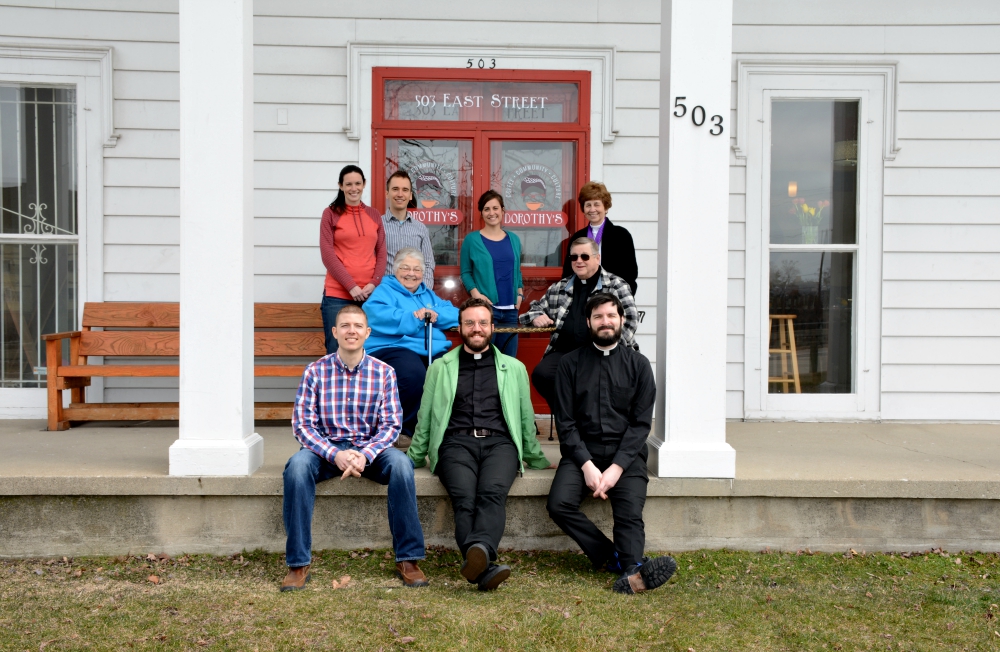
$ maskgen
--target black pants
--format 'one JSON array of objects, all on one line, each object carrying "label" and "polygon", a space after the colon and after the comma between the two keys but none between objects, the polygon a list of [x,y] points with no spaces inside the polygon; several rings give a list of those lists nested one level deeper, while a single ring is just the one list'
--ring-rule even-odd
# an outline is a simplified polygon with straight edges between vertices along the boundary
[{"label": "black pants", "polygon": [[[626,569],[642,559],[645,540],[643,514],[648,482],[648,472],[644,450],[623,473],[616,485],[607,492],[613,513],[613,542],[582,513],[579,508],[584,498],[594,494],[586,485],[582,471],[570,458],[562,457],[550,489],[547,506],[550,516],[557,525],[579,545],[595,567],[600,568],[617,552],[622,567]],[[602,472],[612,463],[617,447],[587,443],[593,462]]]},{"label": "black pants", "polygon": [[478,542],[488,549],[491,560],[496,560],[498,547],[504,531],[506,515],[505,505],[508,493],[518,470],[517,449],[508,435],[497,435],[481,438],[463,434],[445,435],[438,451],[438,461],[435,471],[450,496],[454,512],[456,542],[464,557],[469,547]]},{"label": "black pants", "polygon": [[536,390],[546,401],[550,408],[552,414],[554,414],[555,398],[555,383],[556,375],[559,363],[565,353],[551,351],[543,357],[532,372],[532,382]]}]

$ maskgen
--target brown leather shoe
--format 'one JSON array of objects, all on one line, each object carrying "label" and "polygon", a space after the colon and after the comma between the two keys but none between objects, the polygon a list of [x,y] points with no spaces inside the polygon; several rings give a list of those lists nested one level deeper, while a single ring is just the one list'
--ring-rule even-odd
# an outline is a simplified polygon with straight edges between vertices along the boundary
[{"label": "brown leather shoe", "polygon": [[309,567],[311,566],[307,566],[295,568],[289,568],[288,572],[284,578],[281,585],[280,592],[293,591],[305,589],[305,584],[310,580]]},{"label": "brown leather shoe", "polygon": [[396,564],[397,575],[402,579],[404,586],[411,587],[421,587],[429,585],[429,581],[420,569],[415,561],[401,561]]}]

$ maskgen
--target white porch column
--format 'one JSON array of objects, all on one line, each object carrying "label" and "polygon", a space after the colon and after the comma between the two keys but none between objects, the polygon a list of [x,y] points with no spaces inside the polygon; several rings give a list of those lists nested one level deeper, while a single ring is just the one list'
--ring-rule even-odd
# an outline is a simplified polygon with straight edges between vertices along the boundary
[{"label": "white porch column", "polygon": [[181,141],[180,208],[180,438],[169,448],[170,475],[251,475],[263,462],[263,439],[253,431],[253,95],[252,0],[180,0],[180,137]]},{"label": "white porch column", "polygon": [[649,439],[655,459],[650,465],[660,477],[708,477],[731,478],[735,476],[735,450],[725,442],[728,218],[732,21],[732,0],[662,0],[657,321],[658,327],[656,433]]}]

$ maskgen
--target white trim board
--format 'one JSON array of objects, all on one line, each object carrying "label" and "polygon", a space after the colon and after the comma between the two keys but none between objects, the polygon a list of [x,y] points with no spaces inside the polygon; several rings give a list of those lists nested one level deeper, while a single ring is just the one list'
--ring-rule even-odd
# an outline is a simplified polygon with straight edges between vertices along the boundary
[{"label": "white trim board", "polygon": [[797,60],[753,58],[755,59],[736,59],[737,105],[732,148],[738,163],[745,166],[748,151],[751,90],[751,81],[754,76],[766,75],[775,79],[785,76],[871,76],[880,78],[883,89],[883,159],[891,162],[900,150],[896,131],[897,115],[897,93],[898,85],[897,62],[880,60],[864,61],[853,56],[849,58],[832,58]]},{"label": "white trim board", "polygon": [[[0,43],[0,59],[20,59],[22,65],[6,65],[2,67],[3,72],[18,72],[28,75],[45,75],[56,74],[63,75],[97,76],[100,81],[101,122],[103,147],[114,148],[120,135],[114,132],[113,109],[113,48],[106,47],[83,48],[79,47],[35,46],[20,44]],[[96,75],[91,67],[75,66],[68,62],[95,62],[99,68]]]},{"label": "white trim board", "polygon": [[[603,178],[603,144],[613,142],[618,132],[615,122],[615,101],[614,97],[616,49],[612,46],[598,46],[578,48],[479,44],[471,45],[409,44],[366,42],[349,42],[347,46],[347,124],[342,128],[349,139],[371,144],[372,138],[372,68],[380,67],[462,68],[471,54],[476,58],[497,58],[497,68],[533,70],[582,70],[591,72],[591,94],[590,115],[591,133],[599,136],[590,139],[590,178]],[[371,169],[371,147],[359,147],[359,166],[366,171]]]}]

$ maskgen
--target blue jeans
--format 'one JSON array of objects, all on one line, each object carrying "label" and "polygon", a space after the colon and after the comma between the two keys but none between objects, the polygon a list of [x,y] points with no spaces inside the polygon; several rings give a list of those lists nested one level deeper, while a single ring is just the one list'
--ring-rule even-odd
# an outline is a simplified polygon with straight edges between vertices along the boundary
[{"label": "blue jeans", "polygon": [[336,323],[336,316],[340,309],[347,305],[356,305],[361,306],[361,303],[356,301],[327,296],[324,294],[321,303],[321,310],[325,339],[325,347],[328,355],[337,351],[339,347],[337,340],[332,336],[332,330]]},{"label": "blue jeans", "polygon": [[[311,534],[316,484],[342,474],[336,466],[304,447],[289,459],[283,473],[284,487],[283,518],[286,535],[286,565],[293,568],[309,565],[311,561]],[[424,540],[416,503],[413,463],[401,450],[391,447],[383,450],[361,475],[382,485],[388,485],[388,518],[397,562],[421,560],[425,558]],[[334,443],[339,450],[358,449],[346,443]]]},{"label": "blue jeans", "polygon": [[[421,355],[403,347],[388,347],[378,349],[369,353],[373,357],[393,367],[397,378],[397,386],[402,412],[401,434],[412,437],[417,423],[417,417],[422,397],[425,378],[428,367],[426,355]],[[440,358],[443,353],[436,355],[435,359]]]},{"label": "blue jeans", "polygon": [[[493,339],[494,345],[503,353],[512,357],[516,357],[518,348],[518,335],[515,333],[495,333]],[[515,327],[519,326],[517,309],[493,309],[495,327]]]}]

